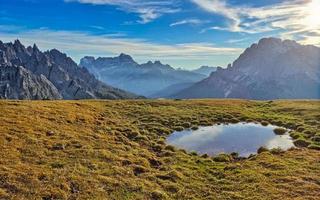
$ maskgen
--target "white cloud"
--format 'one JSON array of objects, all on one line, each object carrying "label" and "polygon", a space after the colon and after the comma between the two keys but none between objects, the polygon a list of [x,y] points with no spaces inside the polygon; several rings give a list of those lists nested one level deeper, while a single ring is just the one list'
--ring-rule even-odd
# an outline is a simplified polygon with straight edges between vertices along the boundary
[{"label": "white cloud", "polygon": [[155,43],[142,39],[133,39],[125,37],[121,34],[101,35],[93,35],[87,32],[65,31],[58,31],[46,29],[28,30],[23,30],[18,28],[11,32],[7,32],[7,27],[3,26],[0,26],[0,37],[2,41],[7,42],[12,41],[18,38],[22,43],[30,45],[35,43],[43,50],[56,48],[70,55],[77,60],[86,55],[105,56],[117,55],[123,52],[131,55],[144,61],[151,60],[170,60],[181,61],[185,60],[196,61],[208,60],[218,56],[237,57],[244,49],[236,48],[232,48],[218,47],[210,43],[196,43],[164,44]]},{"label": "white cloud", "polygon": [[143,24],[148,23],[160,17],[164,14],[176,13],[177,12],[181,10],[178,7],[177,8],[178,4],[177,0],[161,0],[163,1],[155,0],[63,0],[66,2],[76,2],[85,4],[100,5],[111,5],[116,6],[120,9],[124,11],[132,13],[137,13],[141,19],[136,22],[142,23]]},{"label": "white cloud", "polygon": [[[280,31],[282,37],[296,39],[299,34],[301,42],[313,44],[319,44],[320,34],[320,17],[319,13],[320,7],[320,0],[292,0],[270,5],[258,7],[251,7],[243,5],[241,6],[233,6],[229,4],[224,0],[190,0],[206,11],[209,12],[221,15],[228,19],[227,25],[222,27],[218,26],[212,26],[205,29],[202,32],[210,30],[221,30],[233,32],[240,32],[253,34],[254,33],[259,33],[271,31]],[[312,33],[312,37],[308,36]]]},{"label": "white cloud", "polygon": [[210,22],[208,21],[207,21],[196,19],[187,19],[179,21],[178,21],[171,24],[170,25],[171,27],[175,26],[188,24],[193,25],[198,25]]}]

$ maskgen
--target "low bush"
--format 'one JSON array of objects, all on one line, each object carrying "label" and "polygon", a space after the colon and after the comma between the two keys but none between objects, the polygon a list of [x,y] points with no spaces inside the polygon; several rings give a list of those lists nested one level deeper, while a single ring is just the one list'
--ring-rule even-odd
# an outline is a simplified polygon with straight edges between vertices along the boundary
[{"label": "low bush", "polygon": [[308,148],[318,150],[320,150],[320,145],[314,144],[310,144],[308,147]]},{"label": "low bush", "polygon": [[171,145],[168,145],[164,148],[167,150],[174,152],[176,151],[176,148],[175,147]]},{"label": "low bush", "polygon": [[181,126],[178,126],[174,127],[174,130],[177,131],[183,131],[184,129],[185,128]]},{"label": "low bush", "polygon": [[258,154],[265,152],[266,152],[270,151],[265,147],[260,147],[257,151]]},{"label": "low bush", "polygon": [[294,144],[298,147],[308,147],[311,143],[308,141],[302,138],[300,138],[296,140],[295,139]]},{"label": "low bush", "polygon": [[273,130],[276,135],[283,135],[288,131],[286,129],[282,128],[276,128]]},{"label": "low bush", "polygon": [[213,156],[213,161],[218,162],[230,162],[231,160],[230,155],[224,154],[220,154],[218,155],[214,157]]},{"label": "low bush", "polygon": [[196,126],[192,126],[191,129],[194,130],[198,130],[200,128]]}]

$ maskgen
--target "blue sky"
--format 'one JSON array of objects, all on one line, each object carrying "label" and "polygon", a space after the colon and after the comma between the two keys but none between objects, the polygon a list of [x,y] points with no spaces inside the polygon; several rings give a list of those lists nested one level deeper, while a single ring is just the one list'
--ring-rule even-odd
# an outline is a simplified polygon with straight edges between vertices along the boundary
[{"label": "blue sky", "polygon": [[249,0],[245,1],[239,0],[0,0],[0,40],[7,42],[18,38],[24,43],[29,45],[36,43],[43,50],[56,48],[68,54],[77,62],[82,57],[87,55],[100,56],[115,56],[122,52],[132,55],[138,62],[145,62],[149,60],[160,60],[164,63],[168,63],[175,67],[190,68],[195,68],[203,65],[220,66],[224,67],[238,57],[244,49],[263,37],[279,37],[285,39],[294,39],[304,44],[320,45],[320,0]]}]

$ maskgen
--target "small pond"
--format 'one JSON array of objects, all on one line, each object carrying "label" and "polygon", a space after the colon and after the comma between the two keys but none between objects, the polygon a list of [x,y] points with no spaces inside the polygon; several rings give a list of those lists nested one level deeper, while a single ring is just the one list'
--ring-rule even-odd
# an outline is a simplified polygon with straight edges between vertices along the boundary
[{"label": "small pond", "polygon": [[294,146],[292,139],[287,133],[283,135],[276,135],[273,131],[277,126],[270,125],[264,126],[260,124],[250,123],[240,123],[236,124],[224,124],[205,127],[201,127],[197,130],[187,129],[183,131],[176,131],[167,138],[167,143],[180,149],[184,149],[188,151],[195,151],[200,154],[216,155],[220,153],[228,153],[237,152],[241,156],[246,157],[252,154],[256,154],[258,149],[263,146],[269,149],[275,148],[279,148],[286,150]]}]

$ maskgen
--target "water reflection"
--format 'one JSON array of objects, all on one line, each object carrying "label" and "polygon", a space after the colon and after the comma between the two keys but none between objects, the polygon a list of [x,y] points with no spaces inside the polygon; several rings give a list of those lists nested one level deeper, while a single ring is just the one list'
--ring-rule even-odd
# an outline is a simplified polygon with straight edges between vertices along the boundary
[{"label": "water reflection", "polygon": [[221,153],[227,153],[238,152],[240,156],[248,156],[256,153],[258,148],[262,146],[270,149],[275,148],[280,148],[286,150],[294,145],[289,135],[275,135],[273,131],[276,126],[269,125],[267,126],[263,126],[259,124],[251,123],[240,123],[236,124],[224,124],[207,127],[201,127],[197,130],[186,130],[179,132],[175,132],[168,137],[167,143],[189,151],[195,151],[201,154],[206,153],[210,155],[215,155]]}]

